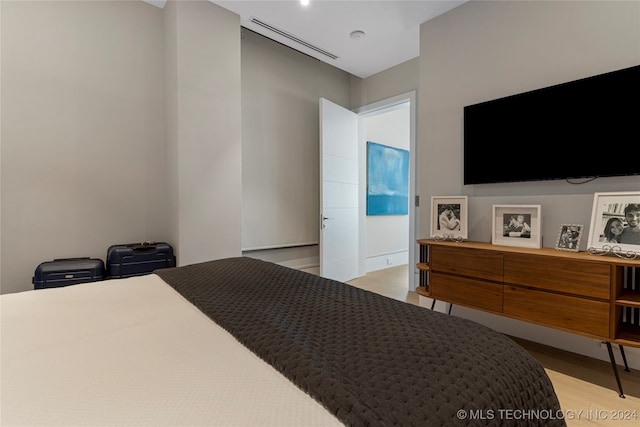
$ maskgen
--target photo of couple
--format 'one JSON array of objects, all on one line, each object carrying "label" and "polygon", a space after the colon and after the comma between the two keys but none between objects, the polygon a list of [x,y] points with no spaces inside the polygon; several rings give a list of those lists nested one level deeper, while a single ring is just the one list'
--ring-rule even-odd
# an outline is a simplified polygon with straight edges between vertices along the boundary
[{"label": "photo of couple", "polygon": [[436,239],[461,241],[467,238],[467,196],[433,196],[431,199],[431,219],[430,234],[432,238]]},{"label": "photo of couple", "polygon": [[460,213],[460,205],[452,204],[442,204],[438,206],[438,218],[437,229],[441,231],[457,231],[461,230]]},{"label": "photo of couple", "polygon": [[622,216],[613,216],[609,213],[603,215],[603,222],[606,218],[606,222],[602,233],[600,236],[600,242],[625,244],[640,245],[640,203],[629,203],[624,208],[622,212]]}]

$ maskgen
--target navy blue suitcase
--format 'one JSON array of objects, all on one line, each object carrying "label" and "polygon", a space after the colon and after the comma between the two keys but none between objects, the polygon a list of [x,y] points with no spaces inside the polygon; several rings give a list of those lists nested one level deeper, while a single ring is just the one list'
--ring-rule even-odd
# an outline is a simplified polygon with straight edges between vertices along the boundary
[{"label": "navy blue suitcase", "polygon": [[87,258],[76,258],[56,259],[39,264],[35,270],[32,280],[35,289],[40,289],[61,287],[83,283],[99,281],[104,280],[105,274],[105,267],[104,262],[100,259]]},{"label": "navy blue suitcase", "polygon": [[144,242],[138,243],[113,245],[108,248],[107,257],[107,274],[109,278],[123,278],[148,274],[157,269],[175,267],[176,263],[176,258],[172,246],[165,242]]}]

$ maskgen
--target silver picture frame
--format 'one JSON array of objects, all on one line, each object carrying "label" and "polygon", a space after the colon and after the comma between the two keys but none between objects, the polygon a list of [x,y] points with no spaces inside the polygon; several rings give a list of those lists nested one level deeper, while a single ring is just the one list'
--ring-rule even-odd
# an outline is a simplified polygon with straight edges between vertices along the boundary
[{"label": "silver picture frame", "polygon": [[555,250],[559,250],[573,252],[579,252],[580,248],[580,244],[585,226],[581,224],[561,224],[555,246]]}]

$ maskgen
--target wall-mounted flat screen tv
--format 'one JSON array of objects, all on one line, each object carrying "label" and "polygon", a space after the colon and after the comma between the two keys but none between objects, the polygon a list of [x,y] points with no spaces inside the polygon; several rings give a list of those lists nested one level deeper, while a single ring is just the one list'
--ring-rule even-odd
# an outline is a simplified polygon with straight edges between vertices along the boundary
[{"label": "wall-mounted flat screen tv", "polygon": [[474,184],[586,178],[615,176],[640,175],[640,65],[464,107],[464,119],[463,168],[465,185]]}]

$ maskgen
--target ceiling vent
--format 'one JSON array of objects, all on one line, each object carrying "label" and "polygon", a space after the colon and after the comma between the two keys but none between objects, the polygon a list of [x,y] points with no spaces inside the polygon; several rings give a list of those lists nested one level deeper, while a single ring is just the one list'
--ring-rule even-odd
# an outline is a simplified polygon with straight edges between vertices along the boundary
[{"label": "ceiling vent", "polygon": [[252,18],[250,22],[257,25],[276,33],[281,36],[315,51],[334,60],[338,58],[338,56],[326,51],[303,40],[287,32],[267,23],[256,18]]}]

